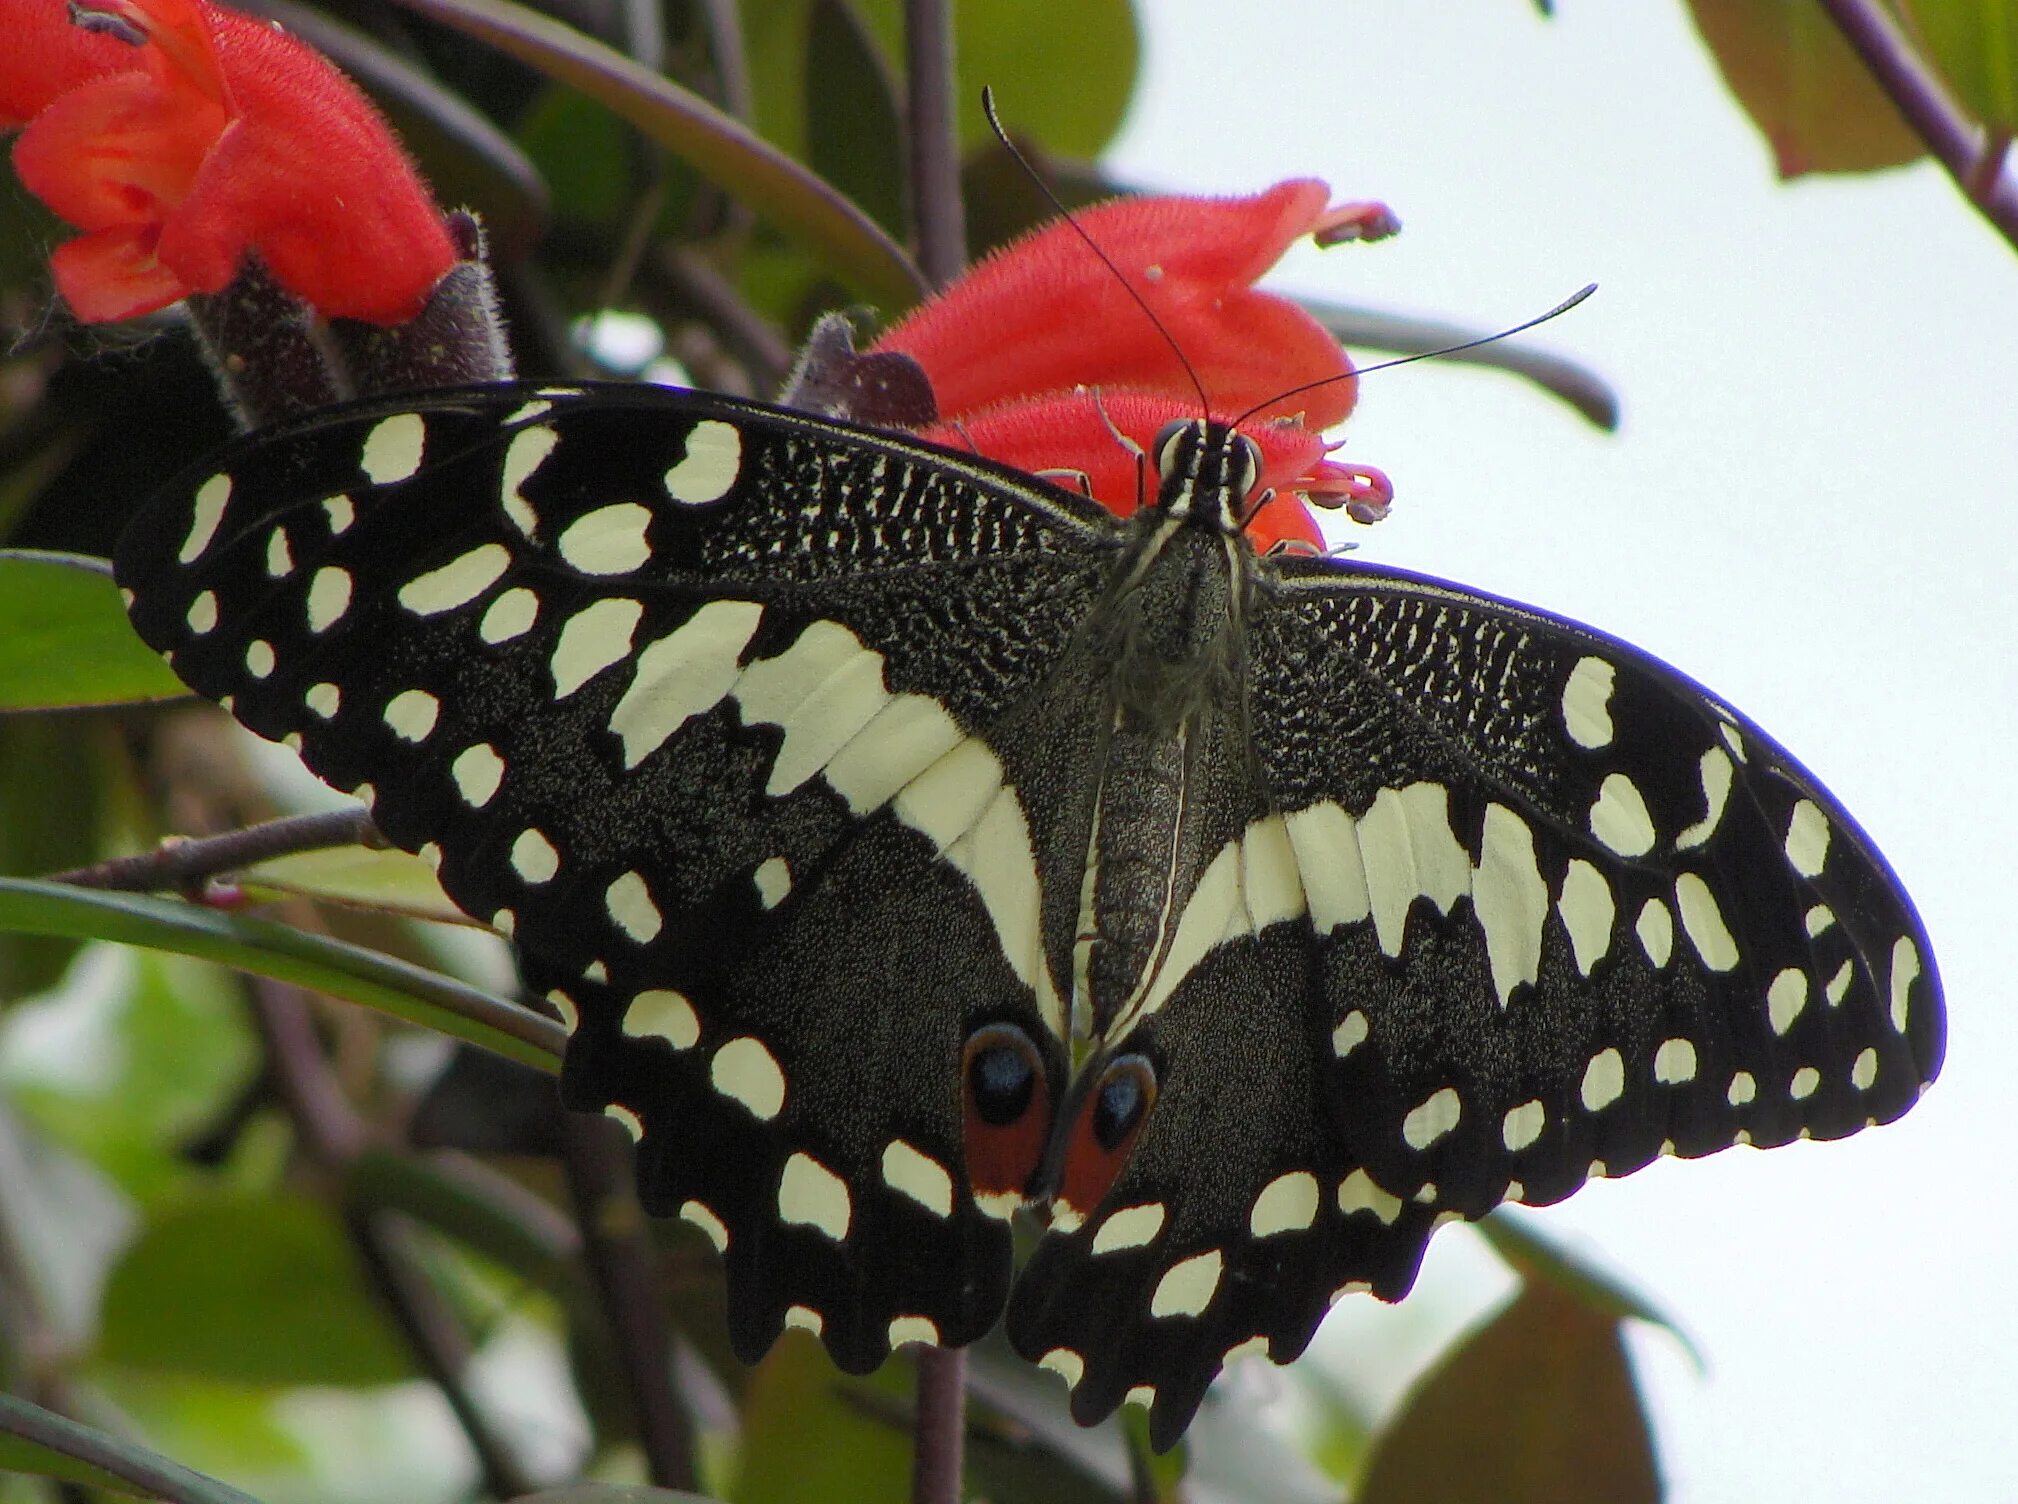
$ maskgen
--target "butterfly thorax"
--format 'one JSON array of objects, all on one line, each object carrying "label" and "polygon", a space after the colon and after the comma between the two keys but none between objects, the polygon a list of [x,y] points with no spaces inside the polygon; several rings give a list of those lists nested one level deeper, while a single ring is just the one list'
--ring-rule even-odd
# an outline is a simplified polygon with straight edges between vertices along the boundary
[{"label": "butterfly thorax", "polygon": [[1103,1037],[1151,983],[1200,870],[1208,857],[1200,814],[1202,754],[1217,743],[1211,720],[1244,716],[1246,618],[1255,557],[1236,524],[1255,474],[1249,441],[1218,424],[1175,425],[1156,446],[1161,482],[1157,504],[1138,513],[1109,591],[1087,626],[1095,660],[1109,665],[1108,729],[1083,878],[1077,984],[1094,1037]]}]

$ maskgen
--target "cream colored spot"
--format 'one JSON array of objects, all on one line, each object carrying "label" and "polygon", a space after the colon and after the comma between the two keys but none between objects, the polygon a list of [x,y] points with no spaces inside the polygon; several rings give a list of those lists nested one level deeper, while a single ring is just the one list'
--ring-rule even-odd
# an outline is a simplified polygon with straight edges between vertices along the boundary
[{"label": "cream colored spot", "polygon": [[1228,1364],[1250,1357],[1271,1357],[1270,1341],[1265,1335],[1257,1334],[1235,1344],[1227,1350],[1222,1359],[1222,1364]]},{"label": "cream colored spot", "polygon": [[486,609],[479,623],[479,636],[486,643],[495,645],[514,639],[529,630],[536,622],[539,611],[539,599],[533,591],[524,587],[513,587],[500,594]]},{"label": "cream colored spot", "polygon": [[575,614],[563,625],[549,665],[555,682],[554,698],[560,699],[570,695],[604,669],[624,659],[631,651],[632,639],[642,615],[642,604],[634,600],[614,598],[599,600]]},{"label": "cream colored spot", "polygon": [[1319,1187],[1315,1176],[1307,1171],[1295,1171],[1278,1177],[1269,1183],[1256,1198],[1250,1213],[1250,1234],[1257,1239],[1310,1228],[1314,1224],[1319,1204]]},{"label": "cream colored spot", "polygon": [[1220,1250],[1212,1249],[1180,1261],[1169,1268],[1160,1279],[1152,1295],[1150,1309],[1152,1317],[1195,1316],[1205,1311],[1216,1292],[1223,1268],[1223,1258]]},{"label": "cream colored spot", "polygon": [[1583,1077],[1580,1092],[1582,1102],[1587,1111],[1602,1111],[1620,1099],[1624,1092],[1625,1082],[1624,1061],[1618,1049],[1608,1047],[1591,1058]]},{"label": "cream colored spot", "polygon": [[1697,1054],[1694,1044],[1686,1038],[1670,1038],[1662,1043],[1655,1055],[1653,1065],[1655,1080],[1664,1085],[1682,1084],[1694,1080],[1697,1070]]},{"label": "cream colored spot", "polygon": [[1444,1087],[1406,1114],[1403,1125],[1403,1136],[1406,1143],[1417,1151],[1425,1150],[1455,1129],[1461,1117],[1462,1105],[1458,1092],[1453,1087]]},{"label": "cream colored spot", "polygon": [[546,883],[558,873],[559,854],[552,842],[537,828],[528,828],[515,839],[509,858],[512,866],[521,878],[529,883]]},{"label": "cream colored spot", "polygon": [[1819,876],[1825,866],[1831,833],[1826,816],[1813,802],[1804,799],[1797,802],[1792,810],[1784,846],[1786,856],[1795,871],[1808,878]]},{"label": "cream colored spot", "polygon": [[1657,969],[1665,967],[1671,957],[1673,936],[1673,921],[1669,910],[1661,899],[1649,899],[1642,908],[1635,925],[1635,931],[1650,962]]},{"label": "cream colored spot", "polygon": [[713,1210],[697,1200],[686,1200],[679,1209],[679,1216],[702,1231],[719,1253],[726,1252],[730,1240],[728,1228]]},{"label": "cream colored spot", "polygon": [[1676,898],[1684,929],[1706,967],[1713,971],[1725,972],[1735,967],[1739,959],[1737,946],[1726,925],[1711,889],[1697,873],[1684,872],[1676,880]]},{"label": "cream colored spot", "polygon": [[308,708],[319,717],[326,720],[333,718],[339,711],[341,703],[341,690],[336,684],[325,681],[312,686],[305,694],[304,701]]},{"label": "cream colored spot", "polygon": [[954,1203],[954,1185],[949,1171],[939,1161],[902,1139],[893,1139],[884,1149],[881,1161],[883,1179],[888,1186],[943,1219],[951,1216]]},{"label": "cream colored spot", "polygon": [[1733,1107],[1744,1106],[1756,1099],[1756,1079],[1748,1072],[1740,1071],[1733,1074],[1727,1090],[1727,1103]]},{"label": "cream colored spot", "polygon": [[509,939],[516,931],[516,914],[511,908],[500,908],[493,913],[490,922],[491,927],[501,935]]},{"label": "cream colored spot", "polygon": [[1593,750],[1609,745],[1615,733],[1609,710],[1609,700],[1614,687],[1615,668],[1609,661],[1594,657],[1585,657],[1579,661],[1567,681],[1562,698],[1562,712],[1567,733],[1579,746]]},{"label": "cream colored spot", "polygon": [[670,500],[695,507],[719,501],[735,485],[741,466],[741,437],[734,425],[716,420],[701,420],[686,436],[683,457],[665,473],[664,484]]},{"label": "cream colored spot", "polygon": [[1382,788],[1356,827],[1377,938],[1383,953],[1398,957],[1404,942],[1407,912],[1417,897],[1425,897],[1446,914],[1458,896],[1471,889],[1470,857],[1454,835],[1449,820],[1448,791],[1440,784],[1419,782],[1400,789]]},{"label": "cream colored spot", "polygon": [[294,567],[290,538],[285,528],[277,526],[269,537],[265,563],[266,572],[270,578],[281,579],[290,574]]},{"label": "cream colored spot", "polygon": [[1769,987],[1767,997],[1770,1025],[1775,1035],[1784,1036],[1791,1028],[1805,1008],[1809,998],[1810,988],[1808,977],[1795,967],[1780,971]]},{"label": "cream colored spot", "polygon": [[1547,1121],[1546,1106],[1541,1100],[1535,1099],[1519,1105],[1507,1112],[1502,1124],[1502,1141],[1508,1151],[1518,1153],[1532,1146],[1541,1136]]},{"label": "cream colored spot", "polygon": [[417,615],[432,616],[466,605],[488,590],[504,573],[511,563],[509,552],[500,544],[486,543],[412,579],[398,591],[397,598],[402,607]]},{"label": "cream colored spot", "polygon": [[654,1037],[664,1040],[677,1050],[689,1049],[699,1041],[701,1029],[697,1013],[690,1001],[679,992],[663,989],[648,989],[635,994],[626,1010],[622,1025],[623,1032],[630,1037]]},{"label": "cream colored spot", "polygon": [[1826,904],[1817,904],[1807,911],[1805,917],[1806,932],[1810,938],[1817,938],[1835,923],[1832,910]]},{"label": "cream colored spot", "polygon": [[610,728],[623,741],[625,768],[634,768],[669,739],[689,719],[710,710],[729,694],[741,673],[740,657],[762,620],[762,607],[750,601],[718,600],[705,603],[674,631],[640,650],[633,679],[611,714]]},{"label": "cream colored spot", "polygon": [[613,922],[637,944],[648,944],[656,937],[662,926],[662,916],[642,875],[633,871],[625,873],[611,884],[606,893],[606,906]]},{"label": "cream colored spot", "polygon": [[366,438],[359,461],[360,467],[373,484],[383,486],[403,481],[418,472],[422,464],[425,441],[425,425],[420,415],[408,412],[389,416],[375,425]]},{"label": "cream colored spot", "polygon": [[1336,1058],[1343,1059],[1368,1038],[1369,1021],[1363,1012],[1355,1010],[1346,1015],[1332,1032],[1332,1044]]},{"label": "cream colored spot", "polygon": [[1656,837],[1652,821],[1640,792],[1630,778],[1622,772],[1614,772],[1606,777],[1590,813],[1590,825],[1593,835],[1605,846],[1621,856],[1637,858],[1653,849]]},{"label": "cream colored spot", "polygon": [[1867,1047],[1857,1056],[1852,1068],[1851,1077],[1853,1086],[1860,1091],[1869,1089],[1876,1081],[1879,1063],[1876,1049]]},{"label": "cream colored spot", "polygon": [[550,427],[526,427],[516,432],[508,445],[502,469],[501,504],[508,518],[523,535],[529,538],[537,531],[537,513],[523,491],[524,485],[540,468],[558,443],[558,433]]},{"label": "cream colored spot", "polygon": [[1840,1005],[1847,994],[1854,978],[1854,966],[1851,960],[1845,959],[1825,986],[1825,998],[1831,1006]]},{"label": "cream colored spot", "polygon": [[1354,1171],[1341,1182],[1337,1195],[1340,1212],[1348,1215],[1361,1211],[1371,1211],[1383,1225],[1392,1225],[1402,1209],[1401,1200],[1377,1186],[1363,1168]]},{"label": "cream colored spot", "polygon": [[634,1110],[622,1104],[612,1103],[604,1107],[604,1114],[621,1125],[634,1143],[640,1142],[644,1136],[645,1130],[642,1120]]},{"label": "cream colored spot", "polygon": [[1044,1354],[1038,1361],[1038,1366],[1058,1374],[1067,1384],[1069,1389],[1076,1388],[1083,1378],[1085,1366],[1083,1357],[1073,1350],[1061,1347],[1052,1349]]},{"label": "cream colored spot", "polygon": [[892,1348],[913,1344],[938,1345],[940,1338],[939,1330],[935,1322],[923,1316],[908,1315],[895,1317],[888,1325],[888,1341]]},{"label": "cream colored spot", "polygon": [[248,647],[244,656],[245,667],[252,677],[263,680],[271,675],[276,666],[276,656],[271,644],[264,640],[255,640]]},{"label": "cream colored spot", "polygon": [[352,577],[347,570],[333,566],[325,566],[317,570],[311,581],[307,599],[307,623],[311,634],[319,634],[325,631],[346,613],[351,603],[353,587]]},{"label": "cream colored spot", "polygon": [[1132,1386],[1126,1392],[1123,1398],[1124,1405],[1131,1405],[1146,1411],[1152,1409],[1155,1403],[1156,1391],[1155,1386],[1147,1384]]},{"label": "cream colored spot", "polygon": [[1704,843],[1713,835],[1722,817],[1733,782],[1734,768],[1730,758],[1721,748],[1712,748],[1704,753],[1700,761],[1700,778],[1705,798],[1705,813],[1702,819],[1686,828],[1676,837],[1677,850],[1691,849]]},{"label": "cream colored spot", "polygon": [[1820,1073],[1815,1068],[1804,1066],[1796,1070],[1789,1085],[1790,1095],[1795,1100],[1804,1100],[1813,1095],[1820,1085]]},{"label": "cream colored spot", "polygon": [[1152,1242],[1162,1229],[1166,1218],[1166,1207],[1160,1203],[1147,1203],[1117,1210],[1104,1219],[1094,1234],[1091,1244],[1091,1254],[1100,1255],[1145,1246]]},{"label": "cream colored spot", "polygon": [[1572,951],[1579,973],[1587,977],[1608,951],[1616,915],[1611,887],[1605,877],[1591,863],[1574,858],[1567,866],[1557,907],[1572,945]]},{"label": "cream colored spot", "polygon": [[811,1227],[838,1243],[846,1238],[851,1220],[851,1199],[845,1182],[831,1170],[805,1152],[796,1152],[786,1161],[778,1193],[778,1216],[786,1223]]},{"label": "cream colored spot", "polygon": [[355,520],[355,506],[348,496],[334,496],[323,501],[323,509],[331,536],[340,536],[352,526]]},{"label": "cream colored spot", "polygon": [[579,1008],[573,998],[562,989],[550,989],[546,996],[547,1000],[553,1004],[565,1031],[571,1035],[579,1028],[580,1022]]},{"label": "cream colored spot", "polygon": [[639,568],[652,557],[647,534],[653,515],[646,507],[633,501],[604,506],[575,520],[560,534],[558,549],[568,564],[584,573],[599,576],[629,573]]},{"label": "cream colored spot", "polygon": [[748,1035],[726,1041],[714,1054],[710,1067],[710,1079],[716,1090],[740,1103],[761,1121],[769,1121],[777,1117],[784,1104],[786,1093],[785,1077],[773,1054],[761,1041]]},{"label": "cream colored spot", "polygon": [[189,630],[196,635],[205,635],[215,629],[219,619],[219,605],[217,596],[213,591],[205,590],[196,596],[187,612],[186,621]]},{"label": "cream colored spot", "polygon": [[1893,949],[1889,989],[1890,1003],[1890,1019],[1895,1030],[1903,1034],[1908,1026],[1911,989],[1921,970],[1917,948],[1911,939],[1903,936],[1896,941]]},{"label": "cream colored spot", "polygon": [[429,842],[424,844],[417,850],[416,855],[432,869],[439,870],[443,861],[443,853],[441,848],[437,843]]},{"label": "cream colored spot", "polygon": [[1473,909],[1485,933],[1489,966],[1499,1001],[1504,1008],[1517,985],[1533,985],[1538,978],[1544,927],[1550,905],[1548,888],[1537,867],[1532,833],[1525,821],[1501,805],[1491,804],[1484,816],[1479,863],[1471,878]]},{"label": "cream colored spot", "polygon": [[783,1318],[783,1326],[805,1331],[817,1337],[824,1332],[824,1318],[822,1314],[805,1305],[794,1305],[787,1308]]},{"label": "cream colored spot", "polygon": [[451,765],[451,775],[462,798],[473,808],[482,808],[497,794],[505,772],[505,763],[492,746],[485,742],[470,747],[457,756]]},{"label": "cream colored spot", "polygon": [[1371,900],[1355,821],[1335,802],[1325,801],[1285,816],[1284,825],[1292,847],[1311,923],[1321,936],[1342,924],[1364,921],[1371,913]]},{"label": "cream colored spot", "polygon": [[185,566],[194,563],[211,544],[232,490],[232,479],[222,473],[209,477],[197,490],[193,499],[191,528],[178,554],[178,562]]},{"label": "cream colored spot", "polygon": [[411,689],[401,692],[388,702],[383,712],[384,723],[401,738],[416,744],[426,739],[436,729],[440,708],[437,697],[423,690]]},{"label": "cream colored spot", "polygon": [[792,885],[790,868],[784,857],[772,857],[760,864],[754,872],[754,881],[762,906],[767,909],[775,908],[789,893]]}]

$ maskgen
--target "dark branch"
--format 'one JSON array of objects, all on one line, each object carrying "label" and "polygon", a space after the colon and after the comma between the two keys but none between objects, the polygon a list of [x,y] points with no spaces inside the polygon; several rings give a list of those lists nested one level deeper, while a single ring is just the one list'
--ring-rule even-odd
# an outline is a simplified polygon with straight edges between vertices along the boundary
[{"label": "dark branch", "polygon": [[906,0],[906,57],[911,185],[916,225],[916,250],[919,267],[934,290],[943,287],[963,272],[967,261],[959,150],[951,8],[947,0]]},{"label": "dark branch", "polygon": [[922,1345],[917,1350],[916,1411],[914,1423],[913,1504],[959,1504],[962,1483],[965,1418],[965,1350]]},{"label": "dark branch", "polygon": [[151,852],[122,857],[51,875],[50,880],[91,888],[141,892],[190,886],[223,873],[236,871],[279,856],[345,845],[387,846],[364,809],[353,807],[331,812],[281,818],[214,837],[170,839]]}]

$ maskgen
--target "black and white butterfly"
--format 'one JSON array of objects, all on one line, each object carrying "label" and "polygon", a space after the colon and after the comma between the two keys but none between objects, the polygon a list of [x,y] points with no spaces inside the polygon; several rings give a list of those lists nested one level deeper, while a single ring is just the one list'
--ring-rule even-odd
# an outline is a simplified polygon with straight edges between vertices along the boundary
[{"label": "black and white butterfly", "polygon": [[[515,938],[529,979],[571,1027],[563,1094],[630,1127],[646,1206],[697,1223],[723,1252],[736,1348],[753,1360],[789,1325],[817,1331],[843,1369],[867,1371],[904,1342],[969,1343],[1003,1316],[1018,1350],[1066,1377],[1081,1421],[1144,1402],[1158,1446],[1180,1434],[1229,1355],[1296,1356],[1340,1293],[1404,1294],[1435,1226],[1513,1201],[1542,1204],[1658,1157],[1844,1135],[1905,1112],[1939,1068],[1945,1027],[1932,953],[1907,897],[1860,829],[1788,754],[1698,684],[1588,628],[1443,583],[1349,561],[1256,555],[1239,528],[1258,469],[1251,442],[1214,422],[1174,425],[1155,450],[1160,496],[1130,520],[1019,472],[900,437],[723,396],[660,388],[496,386],[357,403],[243,440],[172,487],[132,525],[117,560],[136,626],[191,685],[367,803],[390,840],[431,857],[457,903]],[[1011,1215],[1034,1201],[1050,1218],[1032,1259],[1012,1278]]]}]

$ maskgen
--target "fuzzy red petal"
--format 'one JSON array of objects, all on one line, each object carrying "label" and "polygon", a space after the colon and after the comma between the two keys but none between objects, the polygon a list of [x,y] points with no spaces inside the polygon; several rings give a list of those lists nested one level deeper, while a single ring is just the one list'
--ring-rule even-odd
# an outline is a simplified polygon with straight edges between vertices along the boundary
[{"label": "fuzzy red petal", "polygon": [[26,122],[64,93],[95,78],[140,67],[134,47],[112,36],[85,31],[68,21],[67,0],[0,0],[0,117],[0,131]]},{"label": "fuzzy red petal", "polygon": [[62,244],[52,253],[51,264],[57,288],[78,318],[87,322],[113,322],[141,316],[181,300],[192,290],[160,262],[156,253],[156,229],[148,225],[112,227],[95,231]]}]

